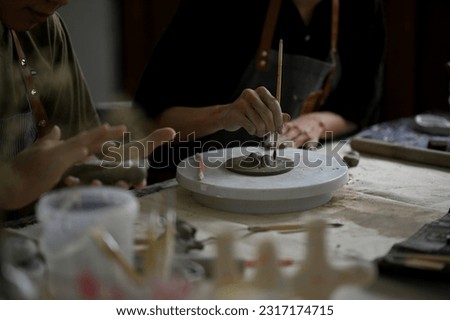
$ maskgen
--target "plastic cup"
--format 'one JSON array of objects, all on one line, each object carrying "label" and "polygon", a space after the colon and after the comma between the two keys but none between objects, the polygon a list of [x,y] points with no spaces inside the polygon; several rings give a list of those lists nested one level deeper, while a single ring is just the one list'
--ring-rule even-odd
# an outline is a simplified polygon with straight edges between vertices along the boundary
[{"label": "plastic cup", "polygon": [[53,191],[43,196],[39,201],[36,208],[37,216],[42,228],[40,242],[42,251],[46,259],[49,271],[50,292],[57,298],[69,299],[78,298],[111,298],[105,291],[105,285],[113,286],[120,274],[120,269],[92,238],[91,233],[94,228],[99,228],[111,234],[119,246],[121,254],[133,265],[134,255],[134,245],[135,223],[139,213],[139,204],[132,192],[119,188],[102,186],[98,187],[87,187],[69,188]]}]

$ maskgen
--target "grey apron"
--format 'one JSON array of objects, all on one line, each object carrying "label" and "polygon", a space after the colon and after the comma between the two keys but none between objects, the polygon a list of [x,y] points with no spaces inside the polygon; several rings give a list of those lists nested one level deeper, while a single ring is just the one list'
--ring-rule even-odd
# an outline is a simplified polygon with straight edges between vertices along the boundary
[{"label": "grey apron", "polygon": [[[331,89],[327,85],[335,86],[339,78],[335,74],[338,62],[336,47],[337,43],[338,7],[339,1],[333,0],[331,52],[327,61],[323,61],[304,56],[288,54],[283,54],[283,65],[281,99],[281,107],[283,112],[290,114],[291,118],[298,117],[301,113],[310,112],[325,99],[328,92],[322,93]],[[245,88],[255,89],[260,86],[265,86],[275,97],[276,91],[276,83],[278,67],[278,50],[268,49],[272,42],[272,37],[281,0],[272,0],[269,7],[258,54],[250,63],[241,79],[234,98],[238,97]],[[218,141],[226,147],[237,146],[237,142],[252,145],[260,143],[263,139],[249,134],[242,128],[234,132],[227,132],[221,131],[213,135],[212,139]]]},{"label": "grey apron", "polygon": [[[281,93],[281,105],[283,112],[290,114],[291,118],[298,117],[305,102],[312,92],[321,90],[328,75],[333,69],[333,64],[330,57],[329,61],[322,61],[305,56],[294,55],[290,54],[283,54],[282,88]],[[275,97],[276,88],[278,51],[271,49],[268,61],[268,70],[264,72],[256,70],[256,59],[253,60],[251,64],[247,69],[242,79],[238,90],[241,91],[246,88],[250,88],[255,89],[259,86],[265,86]]]}]

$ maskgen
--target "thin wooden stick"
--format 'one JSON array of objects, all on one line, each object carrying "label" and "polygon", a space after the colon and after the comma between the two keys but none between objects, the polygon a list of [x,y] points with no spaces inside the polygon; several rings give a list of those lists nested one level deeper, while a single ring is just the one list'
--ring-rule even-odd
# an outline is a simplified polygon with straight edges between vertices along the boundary
[{"label": "thin wooden stick", "polygon": [[[279,43],[278,60],[277,81],[276,94],[276,98],[280,104],[281,106],[281,92],[282,74],[283,54],[283,40],[281,39],[280,38]],[[277,154],[278,134],[277,129],[276,127],[274,134],[274,146],[273,159],[276,160]]]},{"label": "thin wooden stick", "polygon": [[135,271],[133,267],[124,256],[114,238],[108,232],[98,228],[94,228],[91,232],[90,236],[94,241],[95,243],[107,257],[113,261],[124,271],[127,276],[137,284],[142,284],[143,280],[141,276]]},{"label": "thin wooden stick", "polygon": [[[257,232],[276,231],[285,232],[290,231],[294,231],[303,230],[307,228],[307,225],[305,224],[291,223],[293,224],[282,224],[270,225],[250,226],[246,229],[251,232]],[[340,223],[339,223],[328,223],[327,226],[333,228],[340,227],[344,225]]]},{"label": "thin wooden stick", "polygon": [[283,41],[281,38],[279,41],[278,64],[277,81],[276,98],[280,104],[281,102],[281,93],[282,75],[283,55]]}]

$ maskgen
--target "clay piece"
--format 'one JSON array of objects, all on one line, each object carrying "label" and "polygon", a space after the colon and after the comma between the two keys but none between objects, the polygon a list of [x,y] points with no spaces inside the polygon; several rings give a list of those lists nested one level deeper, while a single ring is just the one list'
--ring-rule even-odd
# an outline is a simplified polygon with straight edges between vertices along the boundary
[{"label": "clay piece", "polygon": [[282,174],[288,172],[294,168],[294,161],[288,158],[282,157],[278,157],[274,158],[267,154],[254,153],[249,154],[248,156],[243,156],[231,158],[226,161],[225,167],[229,170],[236,173],[245,175],[256,176],[268,176]]},{"label": "clay piece", "polygon": [[345,155],[344,153],[343,159],[346,164],[349,168],[352,167],[356,167],[358,164],[360,159],[360,155],[358,151],[353,150],[349,152],[348,151]]}]

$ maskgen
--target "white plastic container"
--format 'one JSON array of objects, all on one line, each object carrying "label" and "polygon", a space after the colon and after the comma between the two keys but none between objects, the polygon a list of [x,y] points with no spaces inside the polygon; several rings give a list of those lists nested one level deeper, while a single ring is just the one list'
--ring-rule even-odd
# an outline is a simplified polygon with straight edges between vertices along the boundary
[{"label": "white plastic container", "polygon": [[37,204],[37,217],[41,224],[42,230],[40,242],[42,251],[48,264],[50,289],[55,298],[69,299],[86,298],[110,298],[107,292],[119,282],[123,272],[108,256],[92,238],[91,233],[94,228],[98,228],[110,233],[119,245],[121,253],[125,256],[129,263],[133,264],[134,248],[135,223],[139,213],[139,203],[132,193],[124,189],[103,186],[99,187],[83,186],[83,187],[60,189],[44,195]]}]

